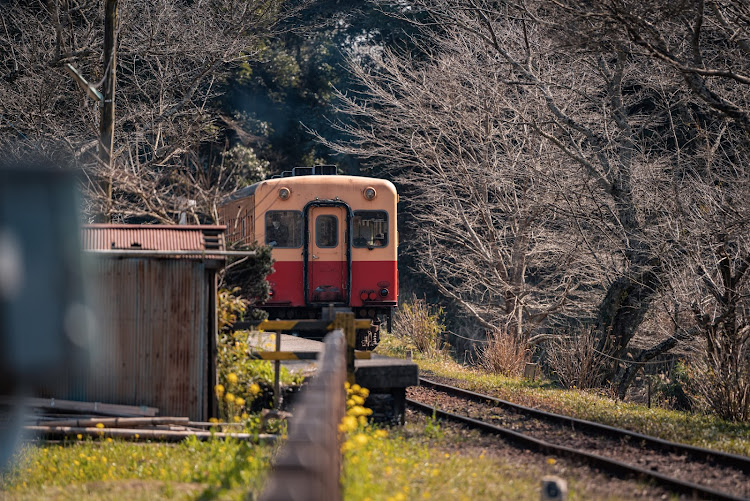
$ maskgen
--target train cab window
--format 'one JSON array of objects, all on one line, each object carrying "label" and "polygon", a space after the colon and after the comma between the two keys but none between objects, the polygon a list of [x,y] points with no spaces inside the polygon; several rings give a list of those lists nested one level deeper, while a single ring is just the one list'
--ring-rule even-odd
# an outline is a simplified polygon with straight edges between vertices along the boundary
[{"label": "train cab window", "polygon": [[268,211],[265,216],[265,241],[267,245],[279,248],[299,248],[302,244],[302,213],[298,211]]},{"label": "train cab window", "polygon": [[316,218],[315,225],[315,238],[317,247],[322,248],[330,248],[338,246],[338,218],[333,215],[321,215]]},{"label": "train cab window", "polygon": [[355,211],[353,219],[353,236],[352,243],[353,247],[365,247],[369,248],[378,247],[385,247],[388,243],[388,214],[384,211]]}]

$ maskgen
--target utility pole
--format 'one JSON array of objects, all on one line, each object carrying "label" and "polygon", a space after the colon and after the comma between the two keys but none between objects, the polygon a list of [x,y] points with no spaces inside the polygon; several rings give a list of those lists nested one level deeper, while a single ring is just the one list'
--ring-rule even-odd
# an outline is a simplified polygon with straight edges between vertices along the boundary
[{"label": "utility pole", "polygon": [[70,63],[64,66],[85,93],[98,103],[101,109],[99,131],[98,159],[103,171],[103,177],[107,176],[106,180],[100,182],[100,187],[106,199],[106,206],[104,210],[104,216],[109,222],[112,207],[113,191],[113,183],[111,174],[114,137],[115,100],[117,28],[118,18],[118,0],[106,0],[105,4],[104,43],[103,57],[104,63],[103,94],[97,90],[95,86],[90,83]]},{"label": "utility pole", "polygon": [[[118,10],[118,0],[105,0],[104,48],[104,68],[103,99],[101,111],[100,126],[99,160],[110,172],[112,165],[112,157],[114,137],[116,66],[116,57]],[[105,217],[109,220],[112,201],[112,181],[111,176],[104,186],[107,203]]]}]

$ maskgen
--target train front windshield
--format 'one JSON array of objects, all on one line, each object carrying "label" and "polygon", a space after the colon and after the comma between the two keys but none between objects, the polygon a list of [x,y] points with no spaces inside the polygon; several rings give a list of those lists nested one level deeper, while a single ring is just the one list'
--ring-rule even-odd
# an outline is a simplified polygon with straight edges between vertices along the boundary
[{"label": "train front windshield", "polygon": [[385,247],[388,243],[388,214],[384,211],[355,211],[353,221],[353,247]]},{"label": "train front windshield", "polygon": [[265,216],[265,232],[266,236],[265,240],[267,245],[279,248],[299,248],[302,244],[302,213],[299,211],[268,211]]}]

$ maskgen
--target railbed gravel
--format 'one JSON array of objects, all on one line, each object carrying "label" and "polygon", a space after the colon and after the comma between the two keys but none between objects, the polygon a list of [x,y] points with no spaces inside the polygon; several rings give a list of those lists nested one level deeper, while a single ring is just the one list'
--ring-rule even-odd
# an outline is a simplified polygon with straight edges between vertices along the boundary
[{"label": "railbed gravel", "polygon": [[611,458],[649,470],[750,499],[750,476],[737,469],[719,466],[707,461],[694,459],[684,455],[655,450],[636,442],[599,435],[592,432],[577,430],[568,426],[550,422],[498,407],[492,404],[480,403],[452,396],[426,387],[416,386],[408,388],[407,397],[447,412],[464,415],[543,440],[552,443],[586,451],[595,454]]}]

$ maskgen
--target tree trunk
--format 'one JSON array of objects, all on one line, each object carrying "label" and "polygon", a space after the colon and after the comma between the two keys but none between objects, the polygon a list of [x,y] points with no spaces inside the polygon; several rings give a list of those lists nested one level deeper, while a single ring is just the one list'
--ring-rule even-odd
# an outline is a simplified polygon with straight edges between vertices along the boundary
[{"label": "tree trunk", "polygon": [[[659,280],[658,268],[648,267],[642,272],[633,276],[623,276],[614,281],[609,288],[605,297],[599,307],[597,318],[597,330],[601,335],[598,347],[598,351],[605,351],[618,359],[624,359],[628,345],[646,315],[657,291]],[[605,374],[606,380],[619,386],[625,382],[626,374],[626,368],[616,361],[612,361]]]},{"label": "tree trunk", "polygon": [[101,164],[108,176],[107,180],[103,185],[103,190],[107,200],[104,216],[108,222],[111,218],[112,202],[112,183],[111,174],[114,131],[115,107],[116,59],[117,4],[117,0],[107,0],[105,5],[104,48],[104,88],[100,122],[100,134],[99,157]]}]

